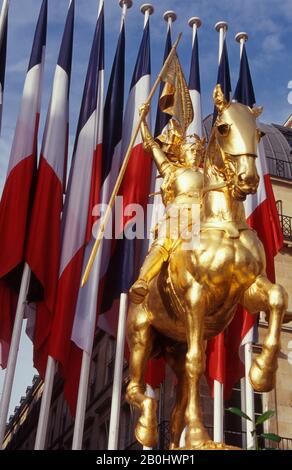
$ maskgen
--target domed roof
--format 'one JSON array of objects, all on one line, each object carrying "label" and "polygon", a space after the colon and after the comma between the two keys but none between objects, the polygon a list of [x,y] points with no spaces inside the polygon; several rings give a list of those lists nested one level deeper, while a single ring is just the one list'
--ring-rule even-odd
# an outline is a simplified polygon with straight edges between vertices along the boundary
[{"label": "domed roof", "polygon": [[[265,133],[263,140],[264,147],[270,174],[281,178],[292,179],[292,129],[290,128],[272,124],[267,124],[259,122],[260,129]],[[208,115],[203,122],[203,128],[206,139],[208,140],[211,132],[213,115]]]}]

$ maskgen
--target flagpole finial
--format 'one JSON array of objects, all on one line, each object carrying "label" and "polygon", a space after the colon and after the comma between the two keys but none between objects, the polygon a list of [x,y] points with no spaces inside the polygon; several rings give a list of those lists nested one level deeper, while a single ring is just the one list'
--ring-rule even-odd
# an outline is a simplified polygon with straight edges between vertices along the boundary
[{"label": "flagpole finial", "polygon": [[235,39],[238,43],[244,42],[248,41],[248,34],[245,32],[240,32],[236,34]]},{"label": "flagpole finial", "polygon": [[145,15],[147,12],[149,15],[149,16],[153,14],[154,12],[154,8],[151,4],[147,3],[146,3],[144,4],[140,7],[140,9],[141,13]]},{"label": "flagpole finial", "polygon": [[188,22],[188,24],[192,29],[195,25],[197,28],[197,29],[201,27],[202,23],[201,19],[198,17],[191,17]]},{"label": "flagpole finial", "polygon": [[119,0],[119,5],[122,9],[124,6],[128,9],[130,9],[132,7],[133,3],[133,1],[131,0]]},{"label": "flagpole finial", "polygon": [[174,11],[170,10],[169,10],[165,12],[163,16],[164,19],[167,23],[172,22],[172,23],[176,21],[177,17],[176,13]]},{"label": "flagpole finial", "polygon": [[215,24],[215,30],[218,32],[223,29],[225,33],[228,29],[228,23],[225,21],[220,21]]}]

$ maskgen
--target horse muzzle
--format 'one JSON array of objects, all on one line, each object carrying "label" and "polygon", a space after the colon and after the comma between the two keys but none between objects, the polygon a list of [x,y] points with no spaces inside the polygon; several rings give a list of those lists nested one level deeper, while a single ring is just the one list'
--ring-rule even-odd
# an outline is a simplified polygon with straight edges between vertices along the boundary
[{"label": "horse muzzle", "polygon": [[258,187],[259,181],[258,181],[253,184],[235,184],[232,191],[232,194],[235,199],[240,201],[244,201],[248,195],[252,194],[256,194]]}]

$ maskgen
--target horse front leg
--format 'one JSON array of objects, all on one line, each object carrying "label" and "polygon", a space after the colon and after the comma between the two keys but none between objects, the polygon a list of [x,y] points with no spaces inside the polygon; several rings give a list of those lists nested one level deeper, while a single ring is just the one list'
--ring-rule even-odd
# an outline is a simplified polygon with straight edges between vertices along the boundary
[{"label": "horse front leg", "polygon": [[205,297],[202,286],[196,283],[189,288],[184,299],[187,340],[187,349],[185,370],[186,378],[186,382],[188,393],[188,400],[186,409],[185,420],[187,428],[186,437],[186,449],[198,449],[211,440],[203,424],[200,400],[200,379],[205,370],[206,359],[205,354],[204,329],[205,307]]},{"label": "horse front leg", "polygon": [[261,275],[256,280],[252,286],[246,292],[244,296],[243,305],[250,313],[256,313],[263,311],[269,314],[269,321],[268,332],[263,344],[262,351],[255,359],[250,371],[249,375],[251,383],[254,389],[259,392],[270,392],[275,386],[276,376],[276,372],[278,365],[278,355],[280,348],[280,334],[284,315],[287,309],[288,301],[288,297],[284,288],[280,285],[271,283],[266,277]]},{"label": "horse front leg", "polygon": [[132,405],[139,409],[141,414],[135,429],[135,435],[139,443],[148,447],[155,447],[158,439],[157,420],[157,404],[156,399],[146,396],[145,391],[146,387],[144,379],[148,361],[151,355],[153,344],[153,330],[149,320],[147,312],[142,304],[137,305],[131,304],[128,316],[127,325],[127,338],[130,351],[129,367],[130,371],[130,381],[127,388],[126,395],[126,399],[130,405]]}]

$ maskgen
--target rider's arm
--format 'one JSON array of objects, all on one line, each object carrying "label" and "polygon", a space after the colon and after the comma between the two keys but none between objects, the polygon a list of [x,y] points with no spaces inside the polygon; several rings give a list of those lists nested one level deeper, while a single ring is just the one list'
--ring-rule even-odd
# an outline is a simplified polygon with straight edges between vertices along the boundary
[{"label": "rider's arm", "polygon": [[169,162],[164,153],[161,149],[159,145],[154,139],[150,131],[145,118],[143,118],[141,126],[141,132],[143,140],[143,146],[145,150],[151,152],[155,163],[158,169],[159,173],[164,177],[167,169],[170,165]]}]

